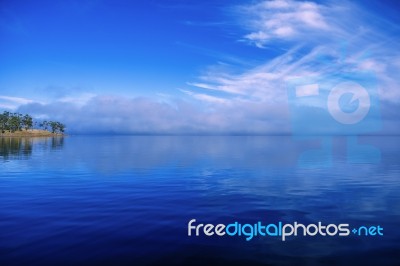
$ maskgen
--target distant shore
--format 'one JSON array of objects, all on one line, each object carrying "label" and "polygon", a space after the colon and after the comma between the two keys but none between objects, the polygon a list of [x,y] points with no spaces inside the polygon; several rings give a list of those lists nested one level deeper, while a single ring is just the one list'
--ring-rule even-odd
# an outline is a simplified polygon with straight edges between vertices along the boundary
[{"label": "distant shore", "polygon": [[9,132],[1,133],[0,131],[0,137],[47,137],[64,136],[64,134],[58,133],[53,133],[49,131],[45,130],[33,129],[28,129],[30,130],[25,130],[13,132]]}]

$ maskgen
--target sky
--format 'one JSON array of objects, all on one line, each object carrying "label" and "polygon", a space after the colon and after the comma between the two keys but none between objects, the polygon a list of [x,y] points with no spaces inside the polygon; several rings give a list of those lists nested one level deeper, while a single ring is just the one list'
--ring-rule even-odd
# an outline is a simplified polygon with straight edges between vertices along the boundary
[{"label": "sky", "polygon": [[[331,120],[323,122],[312,116],[314,112],[331,113],[328,94],[339,81],[354,79],[364,73],[369,73],[358,81],[369,93],[371,107],[360,128],[368,127],[373,134],[398,134],[400,130],[400,4],[395,1],[327,1],[263,0],[255,1],[204,1],[152,0],[148,1],[72,0],[59,1],[29,0],[0,0],[0,109],[30,114],[37,119],[48,119],[62,121],[67,125],[67,132],[75,134],[258,134],[288,134],[315,119],[317,133],[341,133],[334,130],[339,121]],[[298,102],[290,98],[291,83],[315,83],[320,82],[321,95]],[[365,99],[350,96],[348,103],[361,107]],[[370,133],[354,126],[352,132]],[[378,119],[381,127],[372,126]],[[346,129],[340,125],[339,131],[346,133]]]}]

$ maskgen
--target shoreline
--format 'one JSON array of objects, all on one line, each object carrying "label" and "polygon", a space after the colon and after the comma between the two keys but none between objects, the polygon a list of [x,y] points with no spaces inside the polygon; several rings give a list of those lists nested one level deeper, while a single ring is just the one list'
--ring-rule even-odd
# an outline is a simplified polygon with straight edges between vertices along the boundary
[{"label": "shoreline", "polygon": [[3,137],[61,137],[66,135],[64,134],[56,133],[52,133],[52,132],[45,130],[31,129],[26,131],[27,130],[17,131],[12,133],[10,132],[0,133],[0,138]]}]

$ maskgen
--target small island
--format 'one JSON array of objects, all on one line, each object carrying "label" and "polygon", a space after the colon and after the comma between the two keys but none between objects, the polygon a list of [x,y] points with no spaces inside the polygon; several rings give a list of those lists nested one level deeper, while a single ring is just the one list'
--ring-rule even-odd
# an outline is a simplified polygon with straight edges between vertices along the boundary
[{"label": "small island", "polygon": [[28,114],[12,113],[5,110],[0,116],[0,137],[42,137],[59,136],[63,136],[65,129],[65,125],[60,122],[43,120],[44,121],[34,121],[32,117]]}]

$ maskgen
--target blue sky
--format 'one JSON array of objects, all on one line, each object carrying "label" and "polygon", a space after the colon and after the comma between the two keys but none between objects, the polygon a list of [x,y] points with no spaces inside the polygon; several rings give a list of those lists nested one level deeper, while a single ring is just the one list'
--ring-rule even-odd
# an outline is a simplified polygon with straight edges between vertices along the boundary
[{"label": "blue sky", "polygon": [[378,80],[377,87],[384,133],[399,133],[400,82],[400,46],[399,7],[396,1],[221,1],[109,1],[105,0],[61,1],[16,1],[6,0],[0,2],[0,109],[27,112],[40,119],[57,119],[65,122],[72,133],[236,133],[262,134],[291,132],[291,121],[285,83],[291,79],[347,72],[373,71]]}]

